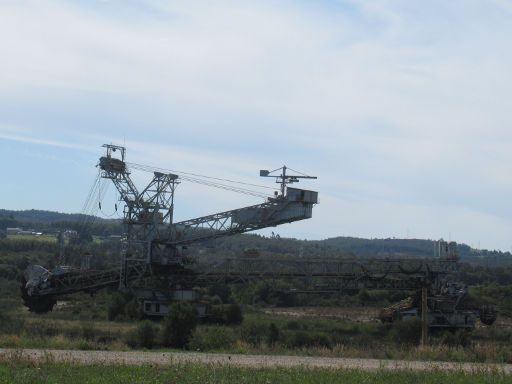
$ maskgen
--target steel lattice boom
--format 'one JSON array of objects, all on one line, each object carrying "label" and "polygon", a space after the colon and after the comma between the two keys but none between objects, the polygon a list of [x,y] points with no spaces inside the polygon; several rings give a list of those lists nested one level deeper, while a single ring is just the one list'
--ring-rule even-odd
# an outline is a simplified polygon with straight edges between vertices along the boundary
[{"label": "steel lattice boom", "polygon": [[[100,158],[98,165],[102,178],[111,180],[115,186],[124,205],[124,223],[127,237],[123,243],[120,268],[116,270],[91,272],[69,271],[60,270],[54,273],[36,268],[28,273],[23,289],[23,293],[26,303],[31,297],[56,295],[80,291],[93,290],[106,286],[117,284],[123,289],[137,290],[142,287],[146,288],[147,278],[151,276],[173,280],[176,275],[193,277],[197,274],[188,270],[181,250],[187,245],[222,236],[227,236],[278,225],[311,218],[313,206],[318,203],[318,192],[286,187],[287,183],[297,182],[299,178],[315,178],[303,176],[294,177],[286,174],[286,166],[281,177],[281,193],[267,199],[265,203],[174,223],[173,220],[175,191],[181,179],[177,174],[154,171],[152,181],[140,191],[132,180],[130,171],[125,160],[127,150],[123,147],[105,144],[105,155]],[[39,270],[39,280],[29,277]],[[233,189],[248,192],[244,188]],[[118,271],[118,278],[113,277]]]},{"label": "steel lattice boom", "polygon": [[[179,222],[173,224],[174,197],[175,189],[179,181],[179,176],[155,171],[153,179],[143,191],[139,192],[130,178],[130,172],[125,161],[125,148],[111,145],[104,145],[107,153],[98,161],[102,177],[112,180],[125,204],[124,219],[127,236],[121,271],[121,286],[126,286],[129,282],[126,277],[131,263],[139,265],[141,261],[146,262],[146,268],[141,271],[141,278],[156,267],[182,264],[181,246],[222,236],[226,236],[311,218],[313,205],[318,202],[317,192],[288,188],[284,194],[284,184],[282,186],[283,194],[270,198],[265,203]],[[287,182],[287,176],[282,183]]]},{"label": "steel lattice boom", "polygon": [[[311,218],[313,206],[318,203],[318,192],[288,187],[302,179],[316,179],[312,176],[287,174],[291,169],[285,166],[273,171],[261,170],[259,176],[276,178],[281,190],[259,204],[174,223],[174,194],[181,180],[198,181],[191,177],[180,178],[177,174],[153,169],[152,180],[140,191],[132,180],[129,168],[125,160],[126,150],[121,146],[104,145],[106,152],[98,164],[102,178],[112,180],[124,205],[124,223],[127,235],[123,243],[120,267],[103,270],[81,270],[59,266],[51,272],[39,266],[31,266],[25,270],[21,296],[31,311],[40,312],[51,310],[58,296],[81,291],[92,292],[105,287],[118,285],[121,289],[130,290],[141,302],[145,315],[166,315],[169,303],[175,300],[194,300],[195,288],[218,284],[244,284],[266,280],[285,280],[292,284],[294,292],[313,293],[341,292],[361,289],[422,290],[422,309],[418,309],[418,299],[411,298],[383,311],[382,321],[391,321],[421,314],[424,321],[434,327],[473,328],[477,314],[485,324],[492,324],[496,317],[496,313],[488,309],[480,311],[460,307],[468,289],[456,287],[449,277],[457,269],[458,257],[455,243],[439,242],[439,253],[435,259],[337,259],[333,260],[245,259],[212,260],[191,265],[181,252],[188,245],[223,236],[227,236]],[[259,195],[241,187],[228,187],[219,183],[218,187],[248,194]],[[199,181],[203,185],[215,186],[210,176],[208,181]],[[148,166],[139,166],[141,170],[148,170]]]}]

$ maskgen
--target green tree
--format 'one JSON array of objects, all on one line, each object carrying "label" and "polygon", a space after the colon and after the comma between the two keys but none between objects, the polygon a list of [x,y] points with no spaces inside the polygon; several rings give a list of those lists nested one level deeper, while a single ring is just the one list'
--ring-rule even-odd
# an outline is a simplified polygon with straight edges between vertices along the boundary
[{"label": "green tree", "polygon": [[124,295],[118,292],[115,292],[111,297],[109,302],[108,305],[107,311],[109,320],[115,320],[118,316],[123,315],[124,315],[125,308],[127,301]]},{"label": "green tree", "polygon": [[408,319],[405,320],[394,322],[390,333],[391,338],[398,344],[403,345],[418,345],[420,341],[421,335],[421,321],[418,319]]},{"label": "green tree", "polygon": [[137,336],[137,342],[141,347],[151,349],[155,344],[156,335],[157,331],[154,325],[149,321],[147,320],[140,323],[137,328],[136,332]]},{"label": "green tree", "polygon": [[197,324],[197,313],[195,308],[192,304],[183,302],[176,302],[170,307],[170,311],[164,321],[163,338],[163,345],[178,348],[182,348],[186,347]]},{"label": "green tree", "polygon": [[126,334],[125,339],[127,345],[133,348],[140,347],[149,349],[153,348],[156,344],[156,339],[158,331],[157,327],[149,320],[148,320],[137,323],[137,327]]},{"label": "green tree", "polygon": [[272,322],[269,326],[267,336],[267,343],[269,346],[273,346],[278,342],[280,337],[280,333],[278,327],[273,323]]},{"label": "green tree", "polygon": [[242,323],[243,319],[243,315],[241,307],[237,304],[232,304],[230,305],[229,305],[226,311],[226,323],[232,325],[237,325]]}]

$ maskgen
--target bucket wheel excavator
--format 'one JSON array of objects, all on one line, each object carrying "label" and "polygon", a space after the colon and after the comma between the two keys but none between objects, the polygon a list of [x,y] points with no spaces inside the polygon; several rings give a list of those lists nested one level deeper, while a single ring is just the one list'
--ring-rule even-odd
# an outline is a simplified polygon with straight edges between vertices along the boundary
[{"label": "bucket wheel excavator", "polygon": [[[24,273],[22,284],[22,299],[31,312],[42,313],[52,310],[58,297],[78,292],[93,292],[109,286],[133,293],[140,300],[142,311],[149,316],[164,316],[169,312],[169,303],[180,300],[198,302],[197,287],[219,284],[243,284],[265,280],[285,280],[301,283],[290,293],[304,293],[321,294],[368,289],[379,289],[424,292],[424,296],[416,295],[381,311],[379,318],[386,323],[421,316],[424,311],[429,328],[473,329],[478,318],[485,324],[493,324],[497,314],[492,307],[474,308],[466,304],[467,288],[453,283],[459,260],[456,243],[438,242],[435,257],[429,259],[407,258],[393,259],[383,258],[329,259],[239,259],[213,260],[200,265],[190,262],[184,251],[189,245],[224,236],[228,236],[311,218],[314,205],[318,203],[318,192],[288,186],[302,179],[317,179],[283,167],[273,171],[261,170],[260,177],[274,177],[280,189],[259,204],[178,222],[174,221],[174,200],[176,188],[183,180],[264,197],[245,187],[256,185],[244,183],[235,187],[220,183],[221,179],[209,177],[199,179],[198,175],[168,171],[126,162],[126,149],[120,146],[104,145],[105,151],[98,164],[99,171],[98,178],[109,180],[115,185],[119,198],[124,204],[123,218],[125,237],[122,241],[120,263],[115,267],[100,270],[75,268],[60,266],[51,271],[37,265],[29,266]],[[145,188],[138,190],[131,176],[131,170],[150,172],[153,178]],[[197,306],[199,316],[205,316],[206,307]]]},{"label": "bucket wheel excavator", "polygon": [[[82,270],[60,266],[51,272],[37,265],[29,266],[24,274],[22,284],[22,297],[26,306],[32,311],[42,313],[52,310],[58,296],[82,291],[91,292],[109,286],[118,286],[122,290],[132,291],[145,302],[145,307],[158,306],[163,302],[171,301],[176,297],[193,297],[193,291],[176,284],[176,277],[192,276],[196,273],[187,267],[187,259],[183,252],[188,245],[224,236],[228,236],[311,218],[313,206],[318,203],[318,192],[289,187],[301,179],[317,179],[303,174],[292,175],[286,166],[273,171],[261,170],[260,175],[264,177],[274,177],[281,190],[259,204],[178,222],[173,221],[175,189],[182,180],[190,181],[259,196],[263,196],[242,186],[235,187],[217,183],[217,178],[198,179],[191,174],[178,175],[142,165],[126,162],[126,148],[119,146],[104,144],[105,154],[98,160],[99,177],[113,181],[124,207],[125,238],[122,245],[120,266],[107,270]],[[139,191],[131,177],[131,168],[152,173],[152,181]],[[152,286],[155,280],[165,280],[165,290]]]}]

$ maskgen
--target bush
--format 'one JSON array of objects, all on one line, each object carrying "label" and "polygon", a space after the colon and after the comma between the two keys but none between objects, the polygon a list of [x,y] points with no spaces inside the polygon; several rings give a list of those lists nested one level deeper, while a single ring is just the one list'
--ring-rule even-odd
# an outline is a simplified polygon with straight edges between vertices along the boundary
[{"label": "bush", "polygon": [[358,294],[358,299],[361,304],[367,304],[370,300],[370,295],[366,289],[362,289]]},{"label": "bush", "polygon": [[147,320],[139,323],[135,331],[130,332],[127,337],[126,343],[131,347],[140,347],[150,349],[154,347],[157,333],[157,330],[154,324],[150,321]]},{"label": "bush", "polygon": [[450,347],[456,347],[460,346],[466,348],[472,345],[471,337],[468,331],[463,330],[459,330],[455,332],[445,332],[442,336],[440,341],[441,343]]},{"label": "bush", "polygon": [[25,324],[24,318],[15,317],[10,314],[0,311],[0,333],[5,334],[15,334],[19,335],[23,331]]},{"label": "bush", "polygon": [[267,338],[267,343],[269,346],[273,346],[279,341],[280,337],[280,332],[277,326],[273,323],[272,322],[269,326],[268,331],[266,338]]},{"label": "bush", "polygon": [[163,340],[163,345],[178,348],[184,348],[188,343],[197,324],[197,313],[195,307],[189,303],[177,302],[170,307],[170,311],[164,321]]},{"label": "bush", "polygon": [[279,292],[275,294],[275,305],[281,307],[293,307],[297,305],[297,301],[296,294],[294,293],[283,292]]},{"label": "bush", "polygon": [[146,320],[146,321],[141,322],[137,328],[137,336],[138,342],[141,347],[150,349],[154,346],[156,337],[157,331],[156,327],[150,321]]},{"label": "bush", "polygon": [[230,305],[229,305],[226,311],[226,323],[232,325],[236,325],[241,324],[243,320],[243,316],[241,307],[237,304],[232,304]]},{"label": "bush", "polygon": [[300,327],[300,325],[298,321],[294,320],[291,320],[286,323],[286,328],[289,330],[298,330]]},{"label": "bush", "polygon": [[331,347],[331,344],[327,335],[321,332],[305,331],[297,331],[290,334],[289,333],[286,341],[286,345],[293,348],[314,347]]},{"label": "bush", "polygon": [[122,315],[124,315],[124,312],[127,301],[124,295],[116,291],[111,297],[108,307],[107,311],[108,315],[108,320],[115,320]]},{"label": "bush", "polygon": [[393,323],[390,333],[391,338],[398,344],[404,344],[415,345],[419,344],[421,336],[421,321],[418,319],[408,319]]},{"label": "bush", "polygon": [[84,340],[80,340],[77,347],[78,350],[83,350],[85,351],[90,350],[94,350],[95,348],[95,346],[89,342]]},{"label": "bush", "polygon": [[94,340],[96,335],[97,331],[94,326],[94,323],[90,322],[86,323],[83,323],[81,327],[81,334],[84,339],[88,341],[90,341]]},{"label": "bush", "polygon": [[47,320],[38,320],[26,324],[24,329],[26,333],[29,337],[33,337],[44,338],[56,336],[60,333],[60,329],[53,323]]},{"label": "bush", "polygon": [[207,351],[231,348],[236,341],[236,336],[232,328],[224,327],[204,327],[202,328],[198,328],[194,331],[192,336],[188,345],[191,350]]},{"label": "bush", "polygon": [[125,294],[118,292],[114,292],[111,297],[108,304],[107,313],[108,319],[111,321],[115,320],[134,319],[142,319],[142,312],[141,312],[138,300],[131,294]]},{"label": "bush", "polygon": [[125,304],[124,308],[124,312],[127,318],[132,319],[142,319],[143,315],[138,301],[136,298],[133,298]]},{"label": "bush", "polygon": [[211,305],[219,305],[223,304],[223,302],[221,298],[217,295],[215,295],[211,297],[210,301]]},{"label": "bush", "polygon": [[209,295],[212,296],[216,296],[220,298],[222,303],[228,303],[231,298],[231,289],[229,286],[225,285],[215,285],[209,288]]},{"label": "bush", "polygon": [[260,344],[266,336],[268,331],[268,326],[266,323],[259,321],[253,320],[251,321],[247,321],[242,324],[241,333],[242,339],[247,342],[255,346]]}]

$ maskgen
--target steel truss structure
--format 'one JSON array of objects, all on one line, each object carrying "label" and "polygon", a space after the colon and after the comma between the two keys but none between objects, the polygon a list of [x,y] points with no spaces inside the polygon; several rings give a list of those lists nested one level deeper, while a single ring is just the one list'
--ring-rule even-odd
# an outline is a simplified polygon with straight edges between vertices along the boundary
[{"label": "steel truss structure", "polygon": [[124,221],[126,228],[126,243],[123,253],[119,279],[121,288],[129,288],[131,281],[127,275],[136,273],[139,285],[144,277],[164,269],[169,276],[174,268],[181,269],[185,263],[181,250],[182,246],[222,236],[226,236],[311,218],[313,205],[317,203],[317,193],[293,188],[286,189],[286,184],[297,181],[284,173],[282,177],[282,194],[264,203],[175,223],[173,223],[174,195],[176,187],[179,183],[178,175],[171,173],[154,172],[153,179],[143,191],[139,192],[131,179],[129,170],[125,161],[126,151],[124,147],[105,144],[106,153],[100,160],[98,165],[101,171],[101,177],[112,180],[122,200],[125,204]]},{"label": "steel truss structure", "polygon": [[43,269],[38,278],[27,276],[23,289],[24,300],[30,306],[34,300],[28,300],[37,296],[52,296],[84,290],[93,290],[118,283],[122,290],[148,290],[152,285],[151,277],[168,280],[166,286],[173,286],[176,280],[173,276],[186,274],[193,277],[196,273],[186,269],[187,261],[182,252],[184,246],[213,238],[232,235],[311,218],[313,206],[319,202],[317,192],[293,188],[286,188],[288,184],[297,182],[299,178],[315,178],[308,176],[295,176],[287,175],[285,166],[281,176],[276,176],[280,181],[282,193],[268,198],[264,203],[174,223],[174,194],[180,179],[177,174],[153,171],[153,178],[145,188],[139,191],[132,180],[130,171],[126,162],[126,151],[124,147],[105,144],[105,155],[100,158],[98,165],[102,178],[111,180],[119,193],[120,200],[124,202],[124,221],[126,237],[123,242],[120,267],[117,269],[118,277],[114,277],[116,270],[104,271],[67,271],[59,270],[51,273]]},{"label": "steel truss structure", "polygon": [[[458,258],[410,259],[314,259],[304,260],[282,259],[253,259],[233,258],[207,263],[199,263],[187,268],[175,268],[171,271],[167,271],[165,277],[172,286],[190,290],[199,287],[223,284],[247,284],[261,281],[286,280],[299,288],[289,291],[296,293],[332,293],[366,289],[406,290],[411,291],[428,286],[432,293],[439,293],[450,278],[457,270]],[[30,284],[26,284],[29,297],[54,297],[81,291],[92,292],[105,287],[118,285],[120,280],[120,268],[95,271],[70,270],[51,273],[41,267],[33,266],[25,274]],[[131,263],[126,275],[128,280],[133,282],[139,279],[146,263]],[[150,276],[149,270],[145,269],[146,277]]]},{"label": "steel truss structure", "polygon": [[174,277],[181,285],[189,287],[224,283],[229,284],[243,284],[261,280],[299,280],[303,292],[341,292],[365,288],[370,289],[413,290],[428,285],[434,290],[439,290],[445,278],[455,273],[458,265],[458,260],[454,258],[446,259],[437,258],[433,259],[372,259],[368,258],[348,259],[254,259],[233,258],[214,263],[206,263],[202,265],[197,265],[194,273]]},{"label": "steel truss structure", "polygon": [[[207,240],[311,218],[313,206],[319,202],[317,192],[287,187],[301,178],[311,179],[315,177],[288,175],[286,166],[274,171],[259,171],[262,177],[276,177],[281,191],[260,204],[178,222],[173,222],[175,193],[181,179],[177,174],[154,171],[150,183],[139,192],[132,179],[125,159],[126,149],[120,146],[104,145],[106,152],[99,162],[101,177],[112,181],[124,203],[124,221],[126,236],[123,242],[120,267],[103,270],[82,270],[60,267],[51,272],[39,266],[30,266],[25,273],[22,288],[23,301],[34,312],[45,312],[52,309],[58,296],[81,291],[94,292],[104,287],[115,286],[135,293],[142,301],[149,314],[156,314],[158,308],[178,299],[193,300],[195,288],[221,284],[244,284],[261,281],[284,280],[294,287],[289,292],[302,293],[329,293],[371,289],[422,291],[424,310],[432,309],[432,319],[424,317],[424,321],[437,326],[474,327],[475,311],[464,312],[456,309],[466,291],[454,289],[449,277],[457,271],[458,257],[456,243],[438,242],[435,259],[383,259],[282,259],[240,258],[189,263],[181,250],[188,245]],[[385,320],[399,318],[405,314],[418,315],[418,310],[412,303],[387,309]],[[495,313],[488,312],[488,319],[494,321]],[[279,175],[271,175],[279,170],[283,172]]]}]

